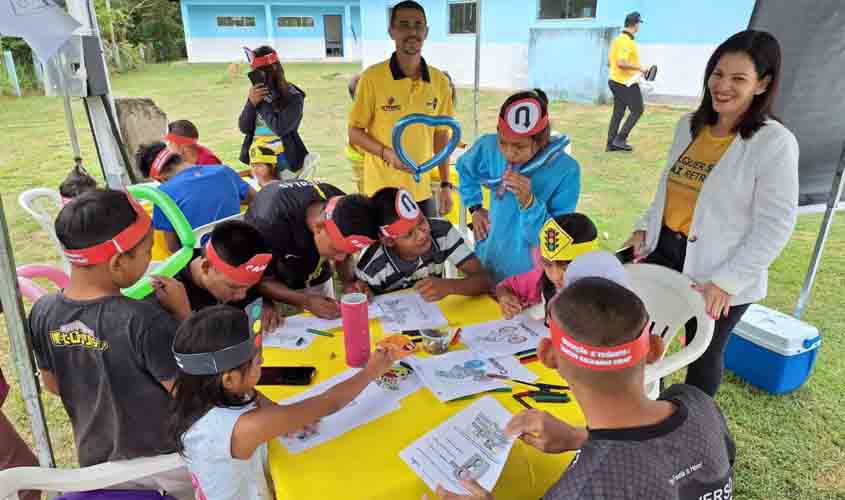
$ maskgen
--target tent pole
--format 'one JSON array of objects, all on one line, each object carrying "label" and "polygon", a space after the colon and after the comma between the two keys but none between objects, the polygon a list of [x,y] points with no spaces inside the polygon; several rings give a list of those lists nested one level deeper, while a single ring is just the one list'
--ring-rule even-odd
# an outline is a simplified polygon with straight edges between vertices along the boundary
[{"label": "tent pole", "polygon": [[798,301],[794,314],[795,317],[799,319],[808,305],[814,283],[820,264],[823,251],[831,229],[832,220],[842,195],[845,178],[842,173],[845,172],[845,143],[844,141],[838,165],[834,175],[830,194],[828,199],[827,206],[822,222],[808,271]]},{"label": "tent pole", "polygon": [[[482,1],[476,0],[476,26],[474,68],[473,107],[473,142],[478,139],[480,131],[479,125],[480,87],[480,65],[481,43],[481,23]],[[466,239],[468,230],[467,221],[466,208],[459,203],[459,231]]]},{"label": "tent pole", "polygon": [[55,463],[43,406],[39,395],[40,391],[35,374],[35,369],[29,340],[28,324],[18,285],[15,263],[2,200],[0,200],[0,302],[3,308],[6,327],[10,340],[12,358],[14,362],[25,406],[29,416],[32,433],[35,441],[39,462],[42,467],[55,467]]}]

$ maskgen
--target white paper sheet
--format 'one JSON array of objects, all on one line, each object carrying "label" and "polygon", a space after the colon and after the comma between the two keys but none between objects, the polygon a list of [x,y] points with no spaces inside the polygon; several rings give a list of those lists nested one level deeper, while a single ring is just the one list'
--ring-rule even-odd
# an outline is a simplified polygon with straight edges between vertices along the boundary
[{"label": "white paper sheet", "polygon": [[508,386],[499,380],[488,377],[486,373],[492,373],[529,382],[537,380],[538,376],[523,366],[513,356],[495,357],[483,356],[471,350],[462,350],[425,358],[414,356],[406,358],[405,362],[411,365],[426,387],[441,401],[445,402],[458,398]]},{"label": "white paper sheet", "polygon": [[536,321],[523,313],[510,320],[497,320],[465,327],[461,331],[461,339],[468,347],[477,352],[494,357],[511,355],[531,349],[536,349],[540,339],[549,336],[549,331],[542,321]]},{"label": "white paper sheet", "polygon": [[[353,429],[364,425],[400,408],[398,396],[396,399],[385,398],[384,391],[377,385],[371,383],[351,402],[341,410],[324,418],[318,423],[316,433],[308,435],[301,434],[293,437],[282,437],[278,438],[281,444],[292,454],[298,453],[313,448],[340,436]],[[296,403],[323,393],[332,387],[348,379],[357,373],[359,369],[349,369],[299,394],[279,403],[284,405]]]},{"label": "white paper sheet", "polygon": [[408,292],[384,295],[374,298],[373,303],[379,305],[383,313],[381,324],[385,333],[393,333],[411,330],[428,329],[448,326],[448,321],[443,314],[437,304],[427,302],[416,292]]},{"label": "white paper sheet", "polygon": [[470,493],[459,483],[460,479],[474,479],[489,492],[493,489],[501,474],[515,440],[504,436],[504,429],[512,415],[497,401],[489,396],[485,396],[449,419],[400,452],[400,456],[426,484],[430,489],[435,490],[439,484],[453,492],[461,494]]}]

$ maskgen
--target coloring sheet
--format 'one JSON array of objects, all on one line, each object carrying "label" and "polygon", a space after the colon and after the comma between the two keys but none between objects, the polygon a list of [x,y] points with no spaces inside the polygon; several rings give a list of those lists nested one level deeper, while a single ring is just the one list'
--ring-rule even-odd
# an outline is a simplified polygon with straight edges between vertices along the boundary
[{"label": "coloring sheet", "polygon": [[486,375],[491,373],[529,382],[534,381],[539,377],[520,364],[516,358],[510,356],[498,357],[487,357],[470,350],[461,350],[424,358],[412,356],[405,359],[426,386],[440,401],[445,402],[458,398],[508,386],[500,380],[491,378]]},{"label": "coloring sheet", "polygon": [[381,324],[385,333],[396,333],[409,330],[429,329],[447,326],[448,322],[436,303],[426,302],[416,291],[384,295],[373,298],[373,302],[381,308],[383,315],[381,319]]},{"label": "coloring sheet", "polygon": [[[314,433],[309,434],[299,433],[290,437],[283,436],[278,438],[281,444],[292,454],[298,453],[313,448],[340,436],[351,430],[366,424],[400,408],[398,396],[395,400],[385,398],[384,393],[378,385],[371,383],[351,402],[341,410],[320,420]],[[360,369],[349,369],[327,380],[296,396],[279,403],[284,405],[296,403],[323,393],[332,387],[346,380],[356,374]]]},{"label": "coloring sheet", "polygon": [[506,463],[515,440],[505,437],[504,430],[512,415],[494,398],[485,396],[449,419],[400,452],[400,456],[426,484],[433,491],[440,485],[454,493],[463,494],[469,493],[460,483],[460,479],[476,479],[487,491],[492,491]]},{"label": "coloring sheet", "polygon": [[263,343],[264,347],[276,347],[299,350],[307,348],[314,340],[317,336],[306,331],[309,329],[314,329],[324,331],[329,331],[337,329],[341,327],[341,319],[333,320],[327,320],[308,315],[298,315],[285,318],[282,326],[273,331],[263,336]]},{"label": "coloring sheet", "polygon": [[540,339],[549,336],[549,331],[542,322],[531,318],[523,313],[510,320],[497,320],[465,327],[461,331],[461,338],[464,343],[473,350],[488,356],[494,357],[511,355],[531,349],[536,349]]}]

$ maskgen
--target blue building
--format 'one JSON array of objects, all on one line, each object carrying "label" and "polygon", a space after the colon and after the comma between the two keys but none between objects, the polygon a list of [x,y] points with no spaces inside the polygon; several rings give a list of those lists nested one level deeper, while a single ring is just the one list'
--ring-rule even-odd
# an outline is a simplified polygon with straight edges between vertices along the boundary
[{"label": "blue building", "polygon": [[358,0],[301,0],[297,1],[259,0],[181,0],[181,7],[185,38],[189,62],[218,62],[245,61],[243,46],[254,47],[261,45],[275,46],[283,60],[308,60],[333,58],[339,60],[359,61],[361,49],[361,12]]},{"label": "blue building", "polygon": [[[747,27],[755,0],[701,2],[687,0],[482,0],[481,25],[481,86],[505,89],[540,87],[556,98],[586,102],[601,101],[607,94],[607,47],[621,29],[626,13],[639,10],[645,20],[637,37],[644,65],[658,64],[659,72],[652,98],[693,98],[700,95],[705,64],[714,48],[730,35]],[[390,9],[398,0],[181,0],[190,62],[243,60],[241,45],[271,44],[277,48],[284,59],[322,59],[334,57],[361,61],[364,67],[387,58],[395,47],[387,32]],[[476,0],[419,0],[426,10],[430,31],[423,53],[429,63],[448,71],[458,85],[473,84]]]}]

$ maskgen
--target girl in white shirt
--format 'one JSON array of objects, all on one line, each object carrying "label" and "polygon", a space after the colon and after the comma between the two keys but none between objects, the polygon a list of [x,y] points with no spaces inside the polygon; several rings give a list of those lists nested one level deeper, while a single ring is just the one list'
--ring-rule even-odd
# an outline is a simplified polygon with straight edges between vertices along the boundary
[{"label": "girl in white shirt", "polygon": [[375,350],[365,368],[352,377],[318,396],[287,406],[276,405],[254,390],[262,372],[261,335],[252,331],[245,311],[230,306],[220,305],[204,309],[192,315],[179,327],[173,346],[174,355],[182,372],[174,384],[174,418],[172,430],[177,450],[185,459],[198,500],[254,500],[275,498],[266,480],[265,469],[268,441],[278,436],[310,428],[321,418],[340,410],[354,399],[370,382],[390,369],[396,359],[395,351]]},{"label": "girl in white shirt", "polygon": [[[798,144],[792,133],[773,117],[772,109],[780,81],[781,53],[778,41],[768,32],[746,30],[732,36],[716,49],[706,67],[703,99],[697,110],[679,121],[665,171],[662,176],[653,203],[637,225],[628,243],[632,245],[638,260],[670,267],[691,277],[696,283],[695,287],[704,297],[708,314],[716,321],[713,339],[706,352],[688,368],[686,382],[713,396],[721,383],[724,351],[730,334],[750,304],[765,297],[767,288],[767,269],[789,241],[797,218],[798,188]],[[694,336],[694,324],[687,324],[687,340]]]}]

